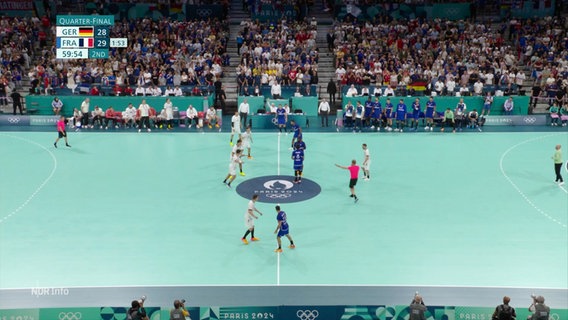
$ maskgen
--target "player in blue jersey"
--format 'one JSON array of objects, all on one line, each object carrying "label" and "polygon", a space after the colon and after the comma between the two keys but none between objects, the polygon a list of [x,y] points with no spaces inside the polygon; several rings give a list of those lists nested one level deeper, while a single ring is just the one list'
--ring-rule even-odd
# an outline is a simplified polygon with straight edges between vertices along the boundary
[{"label": "player in blue jersey", "polygon": [[396,116],[396,127],[395,131],[398,131],[403,132],[403,129],[406,122],[407,112],[407,107],[403,99],[400,99],[398,105],[397,103]]},{"label": "player in blue jersey", "polygon": [[304,141],[303,140],[303,134],[299,134],[299,135],[296,142],[294,146],[294,149],[300,148],[302,150],[306,150],[306,145]]},{"label": "player in blue jersey", "polygon": [[298,136],[302,135],[302,131],[299,125],[293,120],[290,121],[291,130],[293,133],[293,138],[292,138],[290,150],[293,150],[294,145],[297,140]]},{"label": "player in blue jersey", "polygon": [[280,206],[278,204],[275,208],[277,214],[277,218],[278,224],[276,229],[274,233],[277,234],[277,238],[278,248],[274,251],[279,253],[282,252],[281,245],[281,237],[286,236],[290,242],[289,248],[294,249],[295,245],[292,238],[289,233],[289,226],[287,222],[287,216],[285,212],[281,210]]},{"label": "player in blue jersey", "polygon": [[355,113],[355,124],[354,133],[356,130],[361,131],[362,125],[362,120],[363,116],[364,108],[360,101],[358,101],[356,102]]},{"label": "player in blue jersey", "polygon": [[387,98],[385,105],[384,114],[384,119],[386,122],[386,128],[384,128],[388,131],[392,131],[392,119],[394,115],[393,108],[394,107],[390,100],[390,98]]},{"label": "player in blue jersey", "polygon": [[293,160],[294,175],[295,175],[294,183],[301,183],[301,182],[303,171],[304,151],[300,142],[296,142],[295,149],[292,153],[291,159]]},{"label": "player in blue jersey", "polygon": [[434,116],[434,114],[436,111],[436,103],[433,98],[434,97],[430,96],[429,100],[426,104],[425,113],[426,125],[425,130],[428,131],[428,130],[433,131],[434,124],[433,120]]},{"label": "player in blue jersey", "polygon": [[372,103],[372,116],[371,114],[372,120],[372,124],[371,129],[377,129],[377,131],[380,131],[381,127],[381,117],[383,112],[382,111],[382,106],[379,100],[379,97],[375,97],[375,101],[373,102]]},{"label": "player in blue jersey", "polygon": [[281,133],[283,129],[286,133],[286,128],[287,118],[288,116],[286,110],[282,107],[281,103],[276,110],[276,123],[278,127],[280,133]]},{"label": "player in blue jersey", "polygon": [[411,130],[413,131],[417,131],[419,118],[420,116],[421,109],[420,102],[419,98],[416,98],[414,102],[412,104],[412,117]]},{"label": "player in blue jersey", "polygon": [[364,115],[365,127],[371,127],[372,125],[372,121],[373,103],[370,96],[369,96],[367,101],[365,102],[364,107]]}]

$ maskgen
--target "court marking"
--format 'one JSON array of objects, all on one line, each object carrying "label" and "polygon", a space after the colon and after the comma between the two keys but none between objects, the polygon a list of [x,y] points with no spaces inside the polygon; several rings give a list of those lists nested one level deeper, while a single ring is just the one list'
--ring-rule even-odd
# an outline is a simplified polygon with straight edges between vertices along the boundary
[{"label": "court marking", "polygon": [[[500,162],[500,169],[502,174],[505,178],[529,205],[539,213],[550,220],[556,223],[562,227],[566,229],[568,226],[545,212],[533,203],[526,195],[512,180],[506,173],[503,166],[503,162],[508,153],[514,149],[524,144],[531,142],[558,135],[563,135],[563,133],[558,133],[556,134],[551,134],[533,138],[522,141],[512,146],[508,149],[501,155]],[[562,186],[558,185],[559,188],[568,194],[568,191]]]},{"label": "court marking", "polygon": [[38,187],[22,204],[6,216],[1,218],[0,219],[0,224],[4,222],[15,215],[28,205],[28,203],[33,200],[33,199],[53,177],[57,168],[57,160],[54,154],[48,149],[44,146],[34,141],[24,138],[16,136],[8,135],[9,134],[0,133],[1,136],[17,139],[35,145],[39,147],[48,153],[51,157],[53,161],[53,166],[51,171],[49,175]]}]

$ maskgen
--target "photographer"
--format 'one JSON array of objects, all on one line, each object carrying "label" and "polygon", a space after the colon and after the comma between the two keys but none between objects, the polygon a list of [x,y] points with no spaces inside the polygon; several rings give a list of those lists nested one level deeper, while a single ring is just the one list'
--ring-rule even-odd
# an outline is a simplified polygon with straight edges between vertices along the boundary
[{"label": "photographer", "polygon": [[170,311],[170,320],[177,320],[190,319],[189,317],[189,313],[185,308],[184,304],[185,300],[181,299],[183,300],[175,300],[174,303],[174,307],[175,308]]},{"label": "photographer", "polygon": [[127,316],[127,320],[148,320],[148,318],[145,309],[143,308],[144,300],[145,302],[145,297],[143,297],[139,300],[133,300],[131,304],[131,308],[128,311]]},{"label": "photographer", "polygon": [[543,296],[538,296],[532,295],[531,297],[533,298],[533,302],[529,308],[529,311],[533,313],[533,314],[528,317],[529,320],[548,320],[549,318],[550,312],[550,308],[544,304],[545,300]]},{"label": "photographer", "polygon": [[415,294],[414,298],[409,307],[409,320],[424,320],[426,319],[425,315],[426,307],[423,302],[421,295],[417,294]]},{"label": "photographer", "polygon": [[509,305],[510,299],[507,295],[503,299],[503,304],[497,306],[492,316],[492,320],[513,320],[516,318],[516,314],[515,309],[510,306]]}]

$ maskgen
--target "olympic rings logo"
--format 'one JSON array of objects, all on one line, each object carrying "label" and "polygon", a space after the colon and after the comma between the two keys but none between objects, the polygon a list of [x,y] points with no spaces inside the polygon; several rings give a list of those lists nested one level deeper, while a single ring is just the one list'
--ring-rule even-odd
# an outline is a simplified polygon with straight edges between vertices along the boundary
[{"label": "olympic rings logo", "polygon": [[304,320],[312,320],[316,319],[319,315],[319,312],[316,310],[298,310],[296,314],[299,319]]},{"label": "olympic rings logo", "polygon": [[59,319],[60,320],[78,320],[82,318],[82,314],[79,312],[60,312],[58,317]]},{"label": "olympic rings logo", "polygon": [[534,124],[536,122],[536,118],[534,117],[526,117],[523,119],[525,123],[530,124]]},{"label": "olympic rings logo", "polygon": [[288,198],[292,196],[291,194],[283,193],[277,193],[273,194],[268,194],[264,195],[268,198],[277,199],[283,199]]},{"label": "olympic rings logo", "polygon": [[196,12],[197,15],[201,17],[208,16],[212,15],[213,12],[212,9],[197,9]]},{"label": "olympic rings logo", "polygon": [[18,123],[20,122],[20,118],[16,117],[10,117],[9,119],[8,117],[8,122],[14,124]]}]

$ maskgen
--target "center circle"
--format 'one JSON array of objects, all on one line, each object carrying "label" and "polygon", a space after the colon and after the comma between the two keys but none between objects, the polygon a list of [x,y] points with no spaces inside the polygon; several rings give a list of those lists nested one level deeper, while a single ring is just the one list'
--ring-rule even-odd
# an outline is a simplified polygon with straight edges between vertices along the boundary
[{"label": "center circle", "polygon": [[303,178],[301,183],[294,183],[295,176],[271,175],[273,176],[263,176],[250,179],[240,183],[236,188],[236,192],[244,198],[249,199],[255,194],[259,195],[258,202],[271,203],[289,203],[305,201],[319,195],[321,188],[317,183],[311,180]]}]

